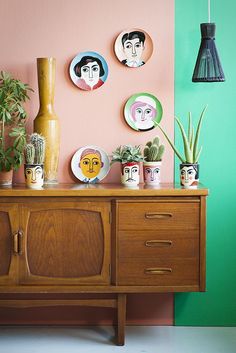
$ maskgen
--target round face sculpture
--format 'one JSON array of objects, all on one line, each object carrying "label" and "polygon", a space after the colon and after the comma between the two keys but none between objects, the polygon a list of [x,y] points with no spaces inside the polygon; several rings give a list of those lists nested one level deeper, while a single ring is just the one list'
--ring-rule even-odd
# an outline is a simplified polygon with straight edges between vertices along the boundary
[{"label": "round face sculpture", "polygon": [[83,90],[91,91],[100,87],[104,84],[108,74],[108,68],[105,60],[98,54],[94,52],[86,52],[77,55],[72,61],[70,67],[70,75],[72,80],[76,86]]},{"label": "round face sculpture", "polygon": [[25,170],[25,175],[26,185],[31,188],[43,187],[43,167],[40,165],[26,165]]},{"label": "round face sculpture", "polygon": [[194,186],[196,186],[198,183],[198,169],[196,165],[182,165],[184,166],[180,167],[180,177],[181,185],[185,187]]},{"label": "round face sculpture", "polygon": [[103,166],[102,158],[100,152],[96,150],[88,149],[86,151],[85,149],[81,155],[79,166],[81,169],[82,174],[87,178],[92,179],[97,177],[100,172],[100,171]]},{"label": "round face sculpture", "polygon": [[126,163],[122,165],[122,169],[121,180],[122,184],[127,185],[137,185],[139,182],[139,175],[140,171],[139,166],[138,164],[134,162],[129,162],[131,163]]},{"label": "round face sculpture", "polygon": [[155,96],[148,93],[141,93],[133,96],[129,98],[129,99],[126,103],[124,113],[126,121],[129,125],[131,127],[137,131],[147,131],[151,130],[157,126],[161,119],[162,115],[162,107],[160,103]]}]

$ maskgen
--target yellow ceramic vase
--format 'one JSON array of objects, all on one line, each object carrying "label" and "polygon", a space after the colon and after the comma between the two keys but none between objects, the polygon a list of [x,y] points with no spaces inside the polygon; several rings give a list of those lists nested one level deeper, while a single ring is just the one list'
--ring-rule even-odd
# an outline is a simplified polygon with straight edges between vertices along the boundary
[{"label": "yellow ceramic vase", "polygon": [[59,121],[57,116],[54,110],[54,98],[55,80],[55,76],[56,58],[37,58],[38,85],[39,91],[39,97],[40,105],[38,114],[34,121],[34,132],[40,133],[45,137],[46,141],[46,146],[44,168],[44,183],[49,184],[58,183],[58,176],[57,178],[58,171],[60,136],[60,132]]}]

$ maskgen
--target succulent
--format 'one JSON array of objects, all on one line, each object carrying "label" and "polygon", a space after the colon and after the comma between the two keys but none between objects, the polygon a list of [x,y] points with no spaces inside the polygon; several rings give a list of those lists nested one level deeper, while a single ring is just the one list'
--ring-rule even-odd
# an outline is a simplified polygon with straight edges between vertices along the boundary
[{"label": "succulent", "polygon": [[145,147],[144,150],[144,159],[146,162],[161,161],[164,153],[165,148],[164,145],[160,145],[159,141],[159,137],[157,136],[151,141],[147,142]]},{"label": "succulent", "polygon": [[198,122],[195,134],[192,122],[192,117],[190,112],[189,111],[188,124],[188,133],[186,133],[182,124],[180,120],[176,117],[175,118],[176,121],[178,125],[182,136],[183,142],[184,151],[184,155],[181,155],[181,154],[176,147],[162,127],[158,124],[157,125],[160,129],[164,135],[174,151],[177,156],[181,161],[183,163],[189,163],[191,164],[198,163],[199,158],[202,150],[202,147],[198,148],[198,144],[200,133],[202,122],[207,106],[206,106],[201,113]]},{"label": "succulent", "polygon": [[126,163],[129,162],[139,162],[143,161],[143,159],[140,146],[136,146],[135,144],[134,148],[132,145],[122,145],[124,146],[119,146],[116,150],[112,152],[112,158],[111,162],[112,164],[116,162]]},{"label": "succulent", "polygon": [[27,164],[42,164],[44,163],[45,155],[45,137],[37,133],[34,133],[30,135],[30,143],[28,143],[25,147],[24,153],[25,155],[25,160]]}]

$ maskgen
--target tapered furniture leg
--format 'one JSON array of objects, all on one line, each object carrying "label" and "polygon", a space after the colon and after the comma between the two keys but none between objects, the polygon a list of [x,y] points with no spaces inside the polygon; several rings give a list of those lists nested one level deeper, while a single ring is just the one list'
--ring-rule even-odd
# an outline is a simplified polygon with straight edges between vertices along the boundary
[{"label": "tapered furniture leg", "polygon": [[126,314],[126,294],[118,294],[117,303],[117,345],[121,346],[124,345],[125,339],[125,332]]}]

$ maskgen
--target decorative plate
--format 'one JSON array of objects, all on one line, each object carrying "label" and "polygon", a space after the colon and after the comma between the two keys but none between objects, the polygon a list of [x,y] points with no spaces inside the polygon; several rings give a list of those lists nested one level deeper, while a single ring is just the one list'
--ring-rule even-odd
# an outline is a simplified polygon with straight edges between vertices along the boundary
[{"label": "decorative plate", "polygon": [[71,62],[69,70],[70,77],[74,84],[78,87],[83,90],[89,91],[94,90],[102,86],[106,80],[108,75],[108,66],[104,58],[96,52],[89,51],[87,52],[83,52],[78,54]]},{"label": "decorative plate", "polygon": [[110,164],[108,156],[103,150],[96,146],[92,145],[87,145],[77,150],[73,156],[71,162],[71,168],[73,173],[76,178],[83,182],[88,183],[97,183],[103,179],[108,173],[110,169]]},{"label": "decorative plate", "polygon": [[120,33],[116,39],[114,47],[115,53],[119,61],[124,65],[128,67],[135,68],[142,66],[149,60],[152,54],[153,50],[153,45],[152,40],[148,33],[141,29],[135,29],[128,29]]},{"label": "decorative plate", "polygon": [[126,103],[124,109],[124,113],[125,119],[128,125],[133,129],[139,132],[153,130],[161,120],[163,112],[162,106],[158,99],[154,96],[148,93],[139,93],[130,97]]}]

